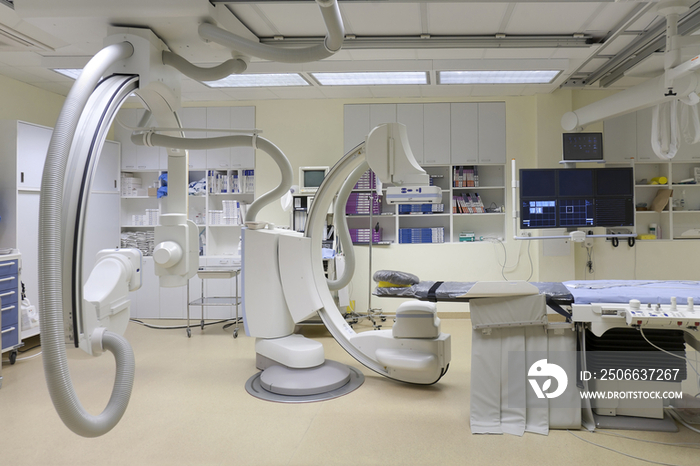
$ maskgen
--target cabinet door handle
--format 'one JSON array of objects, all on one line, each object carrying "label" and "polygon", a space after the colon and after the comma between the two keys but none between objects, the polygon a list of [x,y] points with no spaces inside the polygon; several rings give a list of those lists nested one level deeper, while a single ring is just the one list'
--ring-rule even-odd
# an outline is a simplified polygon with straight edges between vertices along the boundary
[{"label": "cabinet door handle", "polygon": [[9,327],[9,328],[2,330],[0,333],[4,334],[7,333],[11,332],[17,329],[14,327]]},{"label": "cabinet door handle", "polygon": [[5,282],[10,281],[16,279],[16,277],[15,276],[11,276],[6,278],[0,279],[0,282]]},{"label": "cabinet door handle", "polygon": [[11,266],[16,264],[16,262],[8,262],[4,263],[0,263],[0,267]]},{"label": "cabinet door handle", "polygon": [[21,172],[20,176],[21,180],[20,179],[21,183],[23,183],[25,182],[24,172]]},{"label": "cabinet door handle", "polygon": [[0,294],[0,298],[6,297],[9,296],[16,294],[16,292],[14,291],[10,291],[5,293]]}]

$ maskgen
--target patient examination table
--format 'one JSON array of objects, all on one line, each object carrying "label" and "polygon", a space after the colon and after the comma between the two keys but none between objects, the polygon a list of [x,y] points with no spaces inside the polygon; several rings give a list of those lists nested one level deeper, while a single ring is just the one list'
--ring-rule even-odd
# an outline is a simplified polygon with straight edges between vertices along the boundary
[{"label": "patient examination table", "polygon": [[[682,310],[689,319],[683,320],[683,325],[665,326],[644,320],[654,328],[645,331],[653,336],[654,332],[673,335],[673,344],[683,346],[683,338],[697,349],[700,345],[695,337],[698,322],[693,322],[693,302],[700,303],[700,281],[603,281],[533,282],[529,293],[507,293],[513,282],[491,283],[487,293],[483,293],[483,282],[444,282],[422,281],[403,287],[382,286],[375,289],[375,296],[409,298],[439,302],[468,302],[472,323],[472,346],[470,400],[470,424],[473,433],[506,433],[521,435],[526,431],[544,434],[550,429],[595,428],[597,415],[603,413],[610,416],[631,414],[625,406],[605,406],[598,411],[588,403],[581,403],[580,391],[589,387],[580,380],[569,380],[565,390],[555,398],[538,398],[529,386],[528,370],[541,360],[558,365],[570,374],[578,374],[586,358],[581,356],[586,341],[598,342],[608,332],[612,340],[630,340],[637,337],[636,322],[628,320],[632,307],[645,311]],[[505,291],[501,296],[497,291],[499,287]],[[700,307],[696,316],[700,320]]]}]

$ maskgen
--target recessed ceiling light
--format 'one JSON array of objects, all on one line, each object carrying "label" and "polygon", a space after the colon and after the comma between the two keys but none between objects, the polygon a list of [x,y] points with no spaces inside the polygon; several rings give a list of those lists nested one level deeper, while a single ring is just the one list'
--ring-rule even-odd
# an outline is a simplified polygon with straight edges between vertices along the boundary
[{"label": "recessed ceiling light", "polygon": [[492,71],[442,71],[438,72],[438,84],[547,84],[552,82],[561,71],[557,70],[523,70],[515,71],[496,70]]},{"label": "recessed ceiling light", "polygon": [[53,71],[75,80],[79,77],[82,71],[82,69],[53,69]]},{"label": "recessed ceiling light", "polygon": [[360,85],[415,85],[428,84],[428,77],[426,72],[336,72],[332,73],[310,73],[322,86],[339,86],[343,85],[347,86]]},{"label": "recessed ceiling light", "polygon": [[279,74],[236,74],[230,75],[225,78],[215,81],[205,81],[204,84],[210,87],[217,88],[252,87],[271,87],[294,86],[310,86],[309,82],[304,79],[301,75],[294,73],[281,73]]}]

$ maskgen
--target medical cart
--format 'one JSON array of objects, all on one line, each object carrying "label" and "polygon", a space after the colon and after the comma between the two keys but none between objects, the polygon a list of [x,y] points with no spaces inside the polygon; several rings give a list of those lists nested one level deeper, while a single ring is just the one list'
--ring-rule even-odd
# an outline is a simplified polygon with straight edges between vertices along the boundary
[{"label": "medical cart", "polygon": [[[0,255],[0,324],[2,353],[10,352],[10,363],[14,365],[17,355],[17,349],[22,346],[20,336],[20,314],[19,310],[20,298],[20,280],[19,276],[21,255],[15,250],[1,250],[7,253]],[[2,384],[2,378],[0,375],[0,388]]]},{"label": "medical cart", "polygon": [[[187,288],[187,336],[191,338],[190,319],[190,306],[197,306],[201,307],[201,315],[200,326],[203,331],[205,324],[204,320],[205,312],[205,306],[235,306],[235,316],[233,337],[237,339],[239,328],[239,307],[240,297],[238,283],[238,276],[240,273],[240,268],[227,268],[214,267],[210,268],[200,268],[197,273],[202,282],[201,285],[201,297],[190,302],[189,289],[189,285]],[[221,297],[204,297],[204,279],[234,279],[236,284],[235,289],[235,296]],[[226,328],[231,324],[227,324],[224,328]]]}]

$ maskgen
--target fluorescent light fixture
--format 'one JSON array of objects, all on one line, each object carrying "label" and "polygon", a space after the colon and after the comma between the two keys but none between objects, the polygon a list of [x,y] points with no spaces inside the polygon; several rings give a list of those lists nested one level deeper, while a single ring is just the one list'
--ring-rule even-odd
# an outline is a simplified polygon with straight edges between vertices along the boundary
[{"label": "fluorescent light fixture", "polygon": [[309,82],[305,80],[302,76],[296,73],[277,73],[275,74],[236,74],[230,75],[222,79],[215,81],[207,81],[202,83],[208,86],[214,88],[256,87],[272,87],[295,86],[310,86]]},{"label": "fluorescent light fixture", "polygon": [[75,80],[79,77],[82,71],[82,69],[53,69],[53,71]]},{"label": "fluorescent light fixture", "polygon": [[559,70],[520,70],[516,71],[496,70],[491,71],[438,71],[438,84],[547,84],[552,82],[561,71]]},{"label": "fluorescent light fixture", "polygon": [[428,77],[426,72],[332,72],[322,73],[310,73],[321,85],[325,86],[382,85],[417,85],[428,84]]}]

